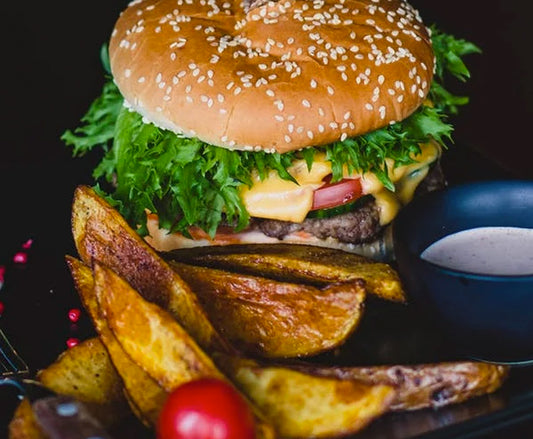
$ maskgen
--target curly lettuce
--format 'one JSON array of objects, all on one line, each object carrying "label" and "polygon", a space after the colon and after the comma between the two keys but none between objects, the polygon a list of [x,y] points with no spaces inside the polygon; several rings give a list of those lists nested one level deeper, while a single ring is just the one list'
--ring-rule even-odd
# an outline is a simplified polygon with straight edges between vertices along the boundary
[{"label": "curly lettuce", "polygon": [[[195,138],[187,138],[144,122],[140,115],[124,107],[123,99],[109,74],[101,95],[95,100],[81,120],[81,126],[62,135],[62,140],[73,149],[73,156],[81,156],[95,148],[103,150],[103,158],[93,173],[98,189],[121,213],[133,225],[139,226],[140,234],[146,234],[146,210],[157,214],[162,228],[188,235],[189,226],[198,226],[213,237],[222,221],[234,225],[237,232],[249,225],[250,217],[239,195],[242,185],[251,185],[254,169],[264,179],[271,170],[277,171],[281,178],[292,180],[288,169],[294,161],[304,159],[309,168],[317,151],[324,152],[331,163],[334,181],[341,179],[345,167],[352,172],[374,172],[388,189],[395,190],[389,177],[385,159],[392,158],[397,166],[412,163],[420,150],[419,144],[434,139],[445,147],[447,141],[451,141],[452,126],[447,122],[448,115],[457,113],[458,107],[469,102],[466,97],[455,96],[443,87],[445,76],[451,75],[461,80],[468,78],[469,73],[461,57],[480,51],[474,44],[443,33],[432,27],[432,38],[437,64],[429,96],[432,106],[422,106],[407,119],[363,135],[326,145],[282,154],[261,152],[233,151],[205,143]],[[99,183],[112,183],[107,193],[100,189]],[[107,52],[103,50],[103,64],[108,67]]]}]

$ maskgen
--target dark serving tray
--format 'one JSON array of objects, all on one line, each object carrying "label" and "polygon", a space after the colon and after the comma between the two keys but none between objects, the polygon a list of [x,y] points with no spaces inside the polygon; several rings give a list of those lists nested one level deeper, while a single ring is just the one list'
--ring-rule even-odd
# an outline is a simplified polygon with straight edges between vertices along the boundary
[{"label": "dark serving tray", "polygon": [[[0,217],[0,265],[6,266],[6,282],[0,293],[0,300],[5,306],[0,325],[26,361],[33,372],[48,365],[67,347],[66,343],[69,338],[85,339],[95,335],[92,325],[83,310],[64,261],[65,254],[77,256],[70,232],[70,205],[76,184],[92,184],[89,170],[90,160],[67,160],[60,163],[52,163],[0,167],[0,193],[2,209]],[[497,430],[501,434],[513,425],[529,426],[533,421],[533,367],[513,368],[508,380],[501,389],[491,395],[476,398],[464,403],[435,410],[431,409],[384,415],[355,437],[359,439],[373,439],[502,437],[486,435]],[[452,345],[409,307],[371,300],[359,329],[337,354],[326,354],[313,359],[331,364],[391,364],[429,362],[459,359]],[[444,155],[443,166],[450,183],[484,179],[513,177],[468,148],[456,146]],[[15,397],[3,388],[0,392],[0,437],[6,436],[6,428],[16,404]],[[33,240],[26,265],[13,263],[13,256],[29,238]],[[80,320],[75,324],[69,320],[68,313],[74,307],[83,311]],[[509,429],[506,437],[528,437],[525,432],[512,436]]]}]

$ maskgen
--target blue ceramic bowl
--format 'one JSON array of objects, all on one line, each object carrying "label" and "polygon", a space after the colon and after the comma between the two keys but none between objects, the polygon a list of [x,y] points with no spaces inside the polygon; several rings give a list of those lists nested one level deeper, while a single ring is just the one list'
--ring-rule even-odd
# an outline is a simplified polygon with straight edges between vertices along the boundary
[{"label": "blue ceramic bowl", "polygon": [[428,316],[444,333],[460,352],[471,358],[500,363],[533,363],[533,275],[515,276],[480,275],[444,268],[422,259],[420,255],[431,244],[449,234],[476,227],[499,226],[533,228],[533,181],[508,180],[477,182],[454,186],[424,195],[404,207],[393,223],[393,236],[395,253],[398,269],[411,303]]}]

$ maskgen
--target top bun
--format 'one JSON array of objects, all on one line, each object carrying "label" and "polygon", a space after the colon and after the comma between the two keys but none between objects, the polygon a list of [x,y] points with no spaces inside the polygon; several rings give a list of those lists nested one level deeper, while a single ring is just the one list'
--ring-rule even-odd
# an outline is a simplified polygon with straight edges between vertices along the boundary
[{"label": "top bun", "polygon": [[430,37],[416,10],[406,2],[397,0],[294,0],[242,2],[231,0],[135,0],[121,13],[110,40],[110,61],[115,82],[131,108],[156,125],[187,136],[194,136],[208,143],[232,149],[263,150],[280,153],[354,137],[406,118],[420,105],[428,93],[433,76],[434,58]]}]

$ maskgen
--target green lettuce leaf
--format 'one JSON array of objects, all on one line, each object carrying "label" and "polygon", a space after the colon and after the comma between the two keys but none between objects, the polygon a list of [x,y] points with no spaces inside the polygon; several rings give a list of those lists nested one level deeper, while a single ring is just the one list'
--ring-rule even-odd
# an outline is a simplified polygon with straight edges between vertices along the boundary
[{"label": "green lettuce leaf", "polygon": [[[195,138],[186,138],[144,122],[140,115],[124,107],[122,96],[110,78],[103,87],[102,95],[95,100],[82,120],[82,125],[73,131],[67,130],[61,139],[73,148],[73,156],[81,156],[96,147],[102,148],[103,158],[93,173],[97,190],[111,202],[132,225],[139,226],[139,233],[146,234],[146,210],[158,214],[161,228],[188,234],[189,226],[198,226],[213,237],[221,223],[230,224],[238,231],[249,225],[250,217],[241,200],[240,193],[243,185],[251,185],[254,169],[263,180],[274,169],[283,179],[294,180],[287,170],[295,160],[303,159],[310,169],[317,151],[324,152],[331,163],[334,181],[341,180],[345,166],[352,172],[374,172],[387,188],[393,191],[395,187],[389,177],[385,159],[392,158],[397,166],[412,163],[420,151],[419,144],[433,139],[444,146],[451,140],[452,126],[446,122],[448,114],[455,114],[457,107],[466,103],[466,98],[453,96],[440,84],[448,73],[463,80],[469,77],[469,73],[461,59],[463,55],[479,51],[476,46],[463,40],[458,40],[433,28],[433,42],[437,64],[435,78],[430,94],[433,106],[422,106],[407,119],[355,138],[284,154],[230,150],[205,143]],[[110,189],[104,190],[99,183],[107,182]],[[105,66],[107,57],[103,47],[102,57]]]}]

